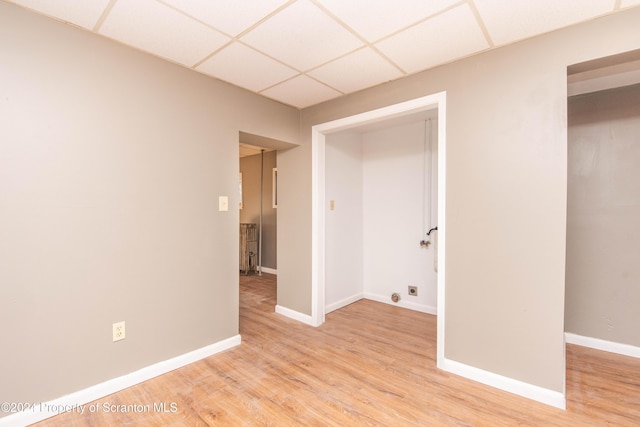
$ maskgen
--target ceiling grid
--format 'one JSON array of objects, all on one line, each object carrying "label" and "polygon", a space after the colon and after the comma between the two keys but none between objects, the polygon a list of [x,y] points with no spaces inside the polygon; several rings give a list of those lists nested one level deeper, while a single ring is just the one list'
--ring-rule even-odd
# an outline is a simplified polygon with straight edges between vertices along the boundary
[{"label": "ceiling grid", "polygon": [[0,0],[16,4],[36,12],[95,33],[183,66],[300,109],[484,51],[639,5],[639,0],[387,0],[57,0]]}]

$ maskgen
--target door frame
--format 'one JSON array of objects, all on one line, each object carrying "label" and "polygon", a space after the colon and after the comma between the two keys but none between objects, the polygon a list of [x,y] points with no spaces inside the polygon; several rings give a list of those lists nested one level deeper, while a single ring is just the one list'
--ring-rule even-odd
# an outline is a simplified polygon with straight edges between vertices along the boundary
[{"label": "door frame", "polygon": [[438,243],[437,313],[438,317],[437,328],[437,364],[439,368],[444,363],[445,287],[446,209],[446,91],[418,98],[320,124],[312,126],[312,294],[312,307],[311,322],[313,326],[320,326],[325,320],[325,176],[326,172],[325,157],[325,136],[334,133],[363,125],[437,108],[438,114]]}]

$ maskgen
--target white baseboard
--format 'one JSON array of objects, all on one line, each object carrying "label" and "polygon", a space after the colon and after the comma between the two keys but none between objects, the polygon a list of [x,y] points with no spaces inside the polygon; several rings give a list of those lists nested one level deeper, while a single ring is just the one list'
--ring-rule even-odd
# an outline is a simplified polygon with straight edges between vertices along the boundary
[{"label": "white baseboard", "polygon": [[275,269],[270,268],[266,267],[262,267],[262,272],[272,274],[277,275],[277,270]]},{"label": "white baseboard", "polygon": [[600,339],[582,336],[567,332],[565,332],[565,339],[567,343],[578,345],[595,349],[619,354],[636,358],[640,358],[640,347],[631,345],[613,342]]},{"label": "white baseboard", "polygon": [[402,299],[397,303],[392,302],[389,295],[381,295],[365,292],[364,294],[364,298],[383,303],[400,307],[433,315],[437,315],[437,308],[433,306],[415,303]]},{"label": "white baseboard", "polygon": [[293,310],[276,304],[275,312],[284,316],[311,326],[315,326],[313,320],[311,316]]},{"label": "white baseboard", "polygon": [[330,304],[325,307],[325,314],[326,314],[344,307],[357,301],[364,298],[364,294],[360,293],[355,295],[348,297],[336,302]]},{"label": "white baseboard", "polygon": [[241,343],[241,336],[237,335],[193,351],[146,367],[134,372],[109,380],[50,401],[36,404],[29,410],[13,414],[0,419],[0,427],[13,426],[23,426],[35,423],[69,410],[79,412],[83,410],[86,414],[88,410],[87,403],[91,402],[174,370],[189,364],[237,346]]},{"label": "white baseboard", "polygon": [[555,391],[527,383],[497,374],[451,360],[445,358],[440,368],[446,371],[490,386],[561,409],[566,409],[566,399],[562,392]]}]

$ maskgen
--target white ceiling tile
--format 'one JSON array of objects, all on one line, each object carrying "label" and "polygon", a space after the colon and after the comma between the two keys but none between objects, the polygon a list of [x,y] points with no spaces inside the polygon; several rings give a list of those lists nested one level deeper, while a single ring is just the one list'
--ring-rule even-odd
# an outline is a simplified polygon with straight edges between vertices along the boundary
[{"label": "white ceiling tile", "polygon": [[363,45],[361,41],[308,0],[299,0],[242,37],[242,41],[275,58],[286,63],[299,70],[304,71],[312,68],[338,57]]},{"label": "white ceiling tile", "polygon": [[[391,64],[390,60],[407,72],[413,73],[464,57],[489,48],[480,24],[484,25],[495,45],[503,45],[620,10],[640,5],[640,0],[334,0],[0,0],[9,2],[68,23],[93,30],[108,9],[109,11],[97,32],[136,48],[191,68],[210,55],[216,53],[197,67],[198,71],[300,108],[401,77],[403,73]],[[375,43],[374,49],[366,46],[364,40]],[[293,77],[301,70],[309,75]]]},{"label": "white ceiling tile", "polygon": [[614,10],[615,0],[538,0],[534,1],[528,0],[511,0],[507,2],[503,0],[475,0],[475,4],[484,23],[492,39],[496,45],[502,45],[571,25]]},{"label": "white ceiling tile", "polygon": [[309,106],[340,96],[340,93],[306,76],[301,75],[271,88],[261,93],[270,98],[278,100],[286,104],[301,108]]},{"label": "white ceiling tile", "polygon": [[235,42],[214,55],[196,68],[199,71],[242,87],[255,91],[260,91],[294,76],[298,72],[240,43]]},{"label": "white ceiling tile", "polygon": [[187,66],[192,66],[212,52],[227,43],[230,39],[222,34],[154,0],[119,0],[99,30],[100,34],[116,39],[124,43]]},{"label": "white ceiling tile", "polygon": [[382,41],[376,45],[383,53],[407,72],[412,73],[438,65],[480,51],[489,47],[487,42],[472,12],[466,3],[458,7],[439,15],[411,28]]},{"label": "white ceiling tile", "polygon": [[403,74],[395,67],[370,48],[364,48],[307,73],[315,78],[345,93],[353,92],[401,77]]},{"label": "white ceiling tile", "polygon": [[256,23],[281,6],[285,4],[288,0],[262,0],[258,1],[254,0],[163,0],[164,2],[173,6],[194,17],[230,35],[235,36]]},{"label": "white ceiling tile", "polygon": [[54,1],[48,0],[11,0],[12,3],[19,4],[24,6],[33,10],[88,29],[92,29],[99,19],[109,2],[109,0],[94,0],[90,1],[84,0],[58,0]]},{"label": "white ceiling tile", "polygon": [[354,0],[350,1],[340,0],[318,0],[328,9],[367,40],[373,42],[398,30],[405,28],[454,4],[460,0],[396,0],[392,1],[386,0]]}]

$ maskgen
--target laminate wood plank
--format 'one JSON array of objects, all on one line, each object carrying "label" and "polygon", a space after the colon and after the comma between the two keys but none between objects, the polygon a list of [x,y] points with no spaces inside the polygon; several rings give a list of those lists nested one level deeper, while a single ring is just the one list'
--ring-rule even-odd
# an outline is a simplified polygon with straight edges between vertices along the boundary
[{"label": "laminate wood plank", "polygon": [[275,314],[276,276],[241,276],[240,314],[241,345],[99,400],[97,404],[151,404],[155,402],[175,403],[178,412],[110,413],[100,412],[83,415],[68,413],[43,421],[38,426],[255,426],[607,426],[640,426],[640,360],[567,344],[567,410],[563,411],[436,369],[436,317],[372,301],[362,300],[327,315],[325,324],[317,329]]}]

